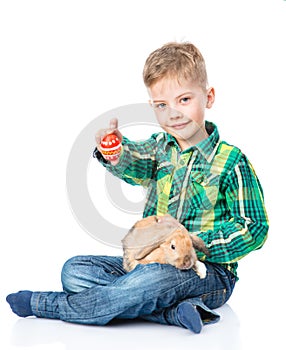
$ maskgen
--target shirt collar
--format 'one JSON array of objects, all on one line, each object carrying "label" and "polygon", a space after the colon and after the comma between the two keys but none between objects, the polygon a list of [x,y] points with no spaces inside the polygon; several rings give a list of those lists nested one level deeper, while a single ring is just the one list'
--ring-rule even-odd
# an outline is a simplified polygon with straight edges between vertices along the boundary
[{"label": "shirt collar", "polygon": [[[214,123],[206,121],[205,124],[206,129],[208,134],[209,134],[209,137],[203,140],[196,145],[191,147],[187,150],[184,151],[184,152],[197,150],[199,155],[210,164],[213,159],[215,155],[220,139],[217,127]],[[169,134],[167,134],[167,145],[169,145],[173,144],[179,150],[180,148],[175,137]]]}]

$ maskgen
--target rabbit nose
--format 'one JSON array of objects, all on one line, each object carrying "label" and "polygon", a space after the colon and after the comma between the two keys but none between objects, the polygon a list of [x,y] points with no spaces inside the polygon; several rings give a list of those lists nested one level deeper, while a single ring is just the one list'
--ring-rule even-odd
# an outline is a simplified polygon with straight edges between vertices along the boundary
[{"label": "rabbit nose", "polygon": [[190,257],[189,256],[185,256],[184,258],[184,262],[185,264],[189,262],[190,262]]},{"label": "rabbit nose", "polygon": [[189,256],[185,256],[183,262],[184,267],[190,267],[191,263],[191,257]]}]

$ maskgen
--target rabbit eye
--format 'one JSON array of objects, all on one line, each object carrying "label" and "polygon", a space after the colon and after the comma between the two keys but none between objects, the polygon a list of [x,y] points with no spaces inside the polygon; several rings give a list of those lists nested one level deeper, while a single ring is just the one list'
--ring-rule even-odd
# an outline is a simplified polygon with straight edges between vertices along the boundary
[{"label": "rabbit eye", "polygon": [[176,248],[174,244],[171,244],[171,249],[173,250],[177,249]]}]

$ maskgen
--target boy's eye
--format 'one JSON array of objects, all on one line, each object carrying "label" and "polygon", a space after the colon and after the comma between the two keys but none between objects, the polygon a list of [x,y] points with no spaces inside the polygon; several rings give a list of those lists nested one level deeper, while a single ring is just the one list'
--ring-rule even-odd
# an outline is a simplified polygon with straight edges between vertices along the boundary
[{"label": "boy's eye", "polygon": [[166,108],[166,104],[164,103],[157,103],[159,104],[155,104],[154,107],[157,109],[161,109],[161,110]]},{"label": "boy's eye", "polygon": [[180,100],[181,102],[181,103],[185,104],[189,102],[190,101],[190,97],[184,97]]}]

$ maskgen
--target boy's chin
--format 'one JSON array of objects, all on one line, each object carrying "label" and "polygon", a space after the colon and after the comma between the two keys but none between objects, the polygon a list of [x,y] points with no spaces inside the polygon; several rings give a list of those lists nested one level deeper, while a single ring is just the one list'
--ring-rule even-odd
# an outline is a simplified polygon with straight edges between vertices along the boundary
[{"label": "boy's chin", "polygon": [[201,130],[196,130],[195,132],[191,132],[186,130],[180,130],[182,131],[176,133],[172,133],[172,135],[177,141],[177,142],[182,150],[184,150],[196,145],[208,136],[203,133],[199,131]]},{"label": "boy's chin", "polygon": [[169,132],[179,143],[182,142],[187,143],[191,140],[195,133],[188,131],[190,130],[182,129],[184,130],[173,131],[173,130]]}]

